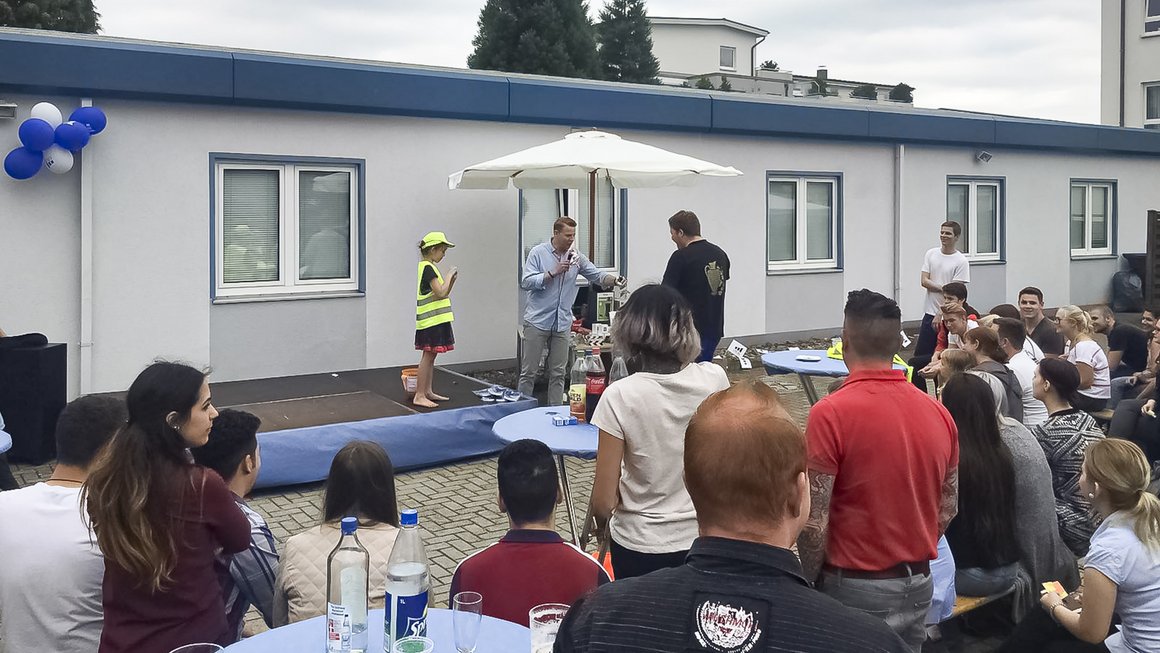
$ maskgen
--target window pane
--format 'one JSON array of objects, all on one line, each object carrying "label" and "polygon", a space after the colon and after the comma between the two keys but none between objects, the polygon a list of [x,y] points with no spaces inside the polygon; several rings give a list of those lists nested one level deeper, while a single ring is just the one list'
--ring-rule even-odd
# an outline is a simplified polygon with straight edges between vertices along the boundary
[{"label": "window pane", "polygon": [[957,222],[963,230],[958,244],[962,252],[967,253],[971,252],[969,244],[970,240],[968,228],[969,200],[969,186],[964,184],[949,184],[947,192],[947,221]]},{"label": "window pane", "polygon": [[1108,188],[1103,186],[1091,186],[1091,221],[1092,249],[1108,248]]},{"label": "window pane", "polygon": [[976,214],[977,254],[994,254],[998,252],[998,190],[996,186],[988,185],[978,185],[976,197]]},{"label": "window pane", "polygon": [[796,260],[796,233],[795,215],[797,183],[793,181],[770,181],[768,191],[767,244],[768,259],[772,262]]},{"label": "window pane", "polygon": [[1160,18],[1160,0],[1146,0],[1146,13],[1148,18]]},{"label": "window pane", "polygon": [[299,235],[300,278],[305,280],[312,279],[343,279],[351,277],[350,235],[351,229],[351,173],[344,172],[300,171],[299,176]]},{"label": "window pane", "polygon": [[564,215],[560,192],[552,189],[525,189],[520,191],[520,205],[522,213],[523,249],[521,261],[525,260],[533,247],[551,238],[554,221]]},{"label": "window pane", "polygon": [[1070,241],[1072,249],[1087,249],[1085,223],[1087,186],[1072,186],[1070,204]]},{"label": "window pane", "polygon": [[825,260],[833,258],[833,184],[821,182],[806,182],[806,216],[807,260]]},{"label": "window pane", "polygon": [[1160,120],[1160,85],[1146,87],[1146,120]]},{"label": "window pane", "polygon": [[608,179],[598,179],[597,183],[595,236],[596,240],[590,255],[589,246],[591,242],[590,234],[591,226],[589,220],[590,207],[589,202],[589,188],[586,186],[578,191],[577,196],[579,205],[572,210],[578,222],[577,237],[577,246],[597,267],[610,268],[615,265],[614,249],[615,245],[614,211],[613,200],[615,191]]},{"label": "window pane", "polygon": [[279,280],[279,252],[280,192],[279,173],[275,170],[234,170],[223,170],[223,240],[222,245],[223,267],[223,279],[225,283],[273,282]]},{"label": "window pane", "polygon": [[720,67],[731,69],[735,68],[735,47],[721,46],[720,49]]}]

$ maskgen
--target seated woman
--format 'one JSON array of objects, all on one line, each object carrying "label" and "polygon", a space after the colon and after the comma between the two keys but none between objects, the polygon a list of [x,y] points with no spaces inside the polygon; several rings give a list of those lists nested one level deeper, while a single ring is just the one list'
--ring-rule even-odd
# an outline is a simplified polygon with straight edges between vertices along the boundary
[{"label": "seated woman", "polygon": [[937,388],[940,393],[947,382],[956,375],[971,369],[975,363],[974,357],[970,352],[960,349],[950,349],[943,352],[941,358],[941,365],[938,372],[938,378]]},{"label": "seated woman", "polygon": [[[1106,439],[1092,445],[1086,453],[1079,488],[1089,499],[1103,522],[1092,536],[1085,567],[1081,611],[1065,605],[1058,594],[1047,592],[1040,599],[1043,609],[1026,618],[998,650],[1002,653],[1049,651],[1094,652],[1160,652],[1160,499],[1147,491],[1150,481],[1149,467],[1141,450],[1132,443],[1117,439]],[[1119,619],[1120,628],[1113,632],[1113,614]]]},{"label": "seated woman", "polygon": [[[1155,416],[1156,400],[1158,395],[1155,380],[1157,365],[1154,361],[1146,371],[1150,374],[1144,377],[1142,373],[1124,378],[1134,380],[1133,387],[1137,388],[1142,387],[1141,393],[1136,398],[1124,399],[1118,402],[1108,430],[1110,436],[1129,440],[1141,447],[1150,462],[1154,464],[1160,459],[1160,421]],[[1160,329],[1153,334],[1153,342],[1160,346]]]},{"label": "seated woman", "polygon": [[326,581],[328,556],[341,538],[340,523],[343,517],[356,516],[359,520],[358,538],[370,554],[370,609],[383,608],[386,588],[386,566],[398,533],[399,523],[393,465],[385,450],[377,443],[366,441],[353,441],[342,448],[333,458],[322,500],[322,524],[290,537],[286,543],[275,588],[273,625],[278,626],[326,614]]},{"label": "seated woman", "polygon": [[958,594],[966,596],[987,596],[1007,590],[1015,581],[1019,553],[1016,541],[1015,490],[1015,471],[1011,453],[1001,439],[991,389],[984,381],[972,375],[961,374],[950,379],[943,390],[942,401],[958,427],[959,443],[959,510],[945,532],[956,563],[955,587]]},{"label": "seated woman", "polygon": [[179,363],[156,362],[142,371],[130,386],[126,398],[128,420],[95,461],[81,493],[91,527],[105,559],[103,586],[104,623],[99,648],[100,653],[169,651],[188,644],[210,642],[225,645],[235,642],[237,631],[229,627],[215,562],[217,553],[234,554],[246,550],[250,543],[250,523],[220,475],[192,462],[188,449],[206,444],[216,414],[204,372]]},{"label": "seated woman", "polygon": [[973,369],[990,374],[1002,384],[1005,390],[1003,400],[1000,406],[1002,414],[1019,422],[1023,421],[1022,389],[1014,372],[1007,367],[1008,357],[1000,345],[997,331],[981,326],[967,331],[962,340],[962,348],[972,354],[975,362]]},{"label": "seated woman", "polygon": [[684,564],[685,554],[698,534],[695,510],[683,480],[684,433],[694,412],[707,396],[730,386],[724,370],[712,362],[693,363],[702,350],[687,300],[669,286],[647,285],[636,290],[617,314],[612,333],[618,352],[624,355],[631,375],[608,386],[590,421],[600,430],[591,508],[601,526],[608,525],[615,578],[622,579]]},{"label": "seated woman", "polygon": [[1045,403],[1049,414],[1048,419],[1034,428],[1033,433],[1043,450],[1052,473],[1052,481],[1056,502],[1056,513],[1060,533],[1068,547],[1078,556],[1085,556],[1091,535],[1097,525],[1092,516],[1089,499],[1079,493],[1078,486],[1084,453],[1090,445],[1104,438],[1104,434],[1090,414],[1073,407],[1072,403],[1080,383],[1080,376],[1076,366],[1063,359],[1048,358],[1040,362],[1033,380],[1034,397]]},{"label": "seated woman", "polygon": [[1056,317],[1060,334],[1067,339],[1066,359],[1074,364],[1079,372],[1081,381],[1077,395],[1073,401],[1075,407],[1088,412],[1099,412],[1105,408],[1111,395],[1111,386],[1109,364],[1105,352],[1093,339],[1094,328],[1089,314],[1075,305],[1066,305],[1057,310]]}]

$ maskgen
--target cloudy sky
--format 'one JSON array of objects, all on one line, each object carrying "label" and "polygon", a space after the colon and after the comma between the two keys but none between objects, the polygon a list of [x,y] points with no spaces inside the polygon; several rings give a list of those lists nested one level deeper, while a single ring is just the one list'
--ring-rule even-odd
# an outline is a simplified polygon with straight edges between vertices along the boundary
[{"label": "cloudy sky", "polygon": [[[952,108],[1085,122],[1099,122],[1099,2],[1089,0],[720,0],[649,0],[651,16],[724,17],[771,31],[757,51],[758,61],[771,59],[792,72],[808,74],[825,64],[834,78],[884,83],[905,82],[915,87],[918,106]],[[464,68],[484,0],[200,0],[196,2],[165,2],[157,0],[96,0],[105,35]],[[605,0],[590,0],[593,17]]]}]

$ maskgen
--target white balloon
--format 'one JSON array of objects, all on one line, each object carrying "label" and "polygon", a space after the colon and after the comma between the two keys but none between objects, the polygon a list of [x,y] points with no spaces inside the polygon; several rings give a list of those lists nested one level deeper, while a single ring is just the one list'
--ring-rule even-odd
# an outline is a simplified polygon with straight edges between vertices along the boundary
[{"label": "white balloon", "polygon": [[58,145],[54,144],[44,151],[44,166],[51,172],[57,174],[64,174],[70,171],[74,163],[74,158],[72,153]]},{"label": "white balloon", "polygon": [[54,129],[63,122],[63,117],[61,111],[53,104],[46,102],[40,102],[33,106],[31,110],[31,117],[41,119],[49,123]]}]

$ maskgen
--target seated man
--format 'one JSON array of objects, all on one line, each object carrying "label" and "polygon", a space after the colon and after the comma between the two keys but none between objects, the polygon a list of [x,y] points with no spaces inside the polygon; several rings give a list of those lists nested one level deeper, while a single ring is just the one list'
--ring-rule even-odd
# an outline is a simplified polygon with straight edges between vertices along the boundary
[{"label": "seated man", "polygon": [[57,463],[47,481],[17,490],[0,493],[0,602],[0,649],[13,652],[46,651],[69,653],[91,653],[98,649],[103,623],[102,594],[104,559],[86,525],[80,495],[90,466],[104,446],[125,423],[128,414],[122,401],[107,397],[83,396],[65,406],[56,423]]},{"label": "seated man", "polygon": [[1007,366],[1015,375],[1020,385],[1023,410],[1023,424],[1030,428],[1042,423],[1048,418],[1048,412],[1044,403],[1033,396],[1033,380],[1039,364],[1029,356],[1024,346],[1028,342],[1033,342],[1026,334],[1021,319],[1003,317],[998,319],[995,324],[1000,346],[1009,358]]},{"label": "seated man", "polygon": [[215,471],[225,480],[234,496],[234,500],[251,524],[251,541],[247,550],[231,556],[223,555],[219,561],[221,569],[228,569],[228,574],[222,574],[220,578],[228,623],[240,637],[245,615],[251,605],[256,607],[269,627],[273,627],[273,604],[274,586],[279,568],[279,559],[274,538],[263,517],[249,507],[243,498],[251,492],[258,476],[261,464],[256,433],[261,423],[259,418],[247,412],[233,409],[222,409],[213,423],[207,444],[191,450],[197,463]]},{"label": "seated man", "polygon": [[572,604],[597,587],[610,581],[608,574],[597,561],[560,537],[554,528],[554,511],[561,498],[558,474],[551,450],[543,442],[526,439],[509,443],[499,455],[497,472],[500,510],[508,515],[510,530],[500,541],[465,558],[456,568],[450,586],[449,605],[456,592],[473,591],[484,595],[483,614],[528,626],[530,609],[542,603]]},{"label": "seated man", "polygon": [[810,514],[805,438],[778,402],[777,394],[763,383],[739,384],[708,397],[692,418],[685,434],[684,479],[697,513],[700,536],[694,542],[684,565],[609,584],[571,606],[554,643],[557,653],[577,651],[616,651],[620,653],[664,651],[828,652],[905,652],[907,647],[882,620],[844,606],[810,587],[791,548]]},{"label": "seated man", "polygon": [[1109,307],[1100,305],[1090,311],[1093,326],[1096,332],[1104,334],[1107,338],[1108,346],[1107,356],[1111,378],[1128,377],[1146,369],[1149,355],[1149,334],[1141,329],[1129,324],[1118,324],[1113,313]]},{"label": "seated man", "polygon": [[[948,332],[942,318],[948,306],[956,306],[962,309],[971,328],[978,325],[973,321],[978,318],[977,311],[967,303],[967,285],[961,282],[953,281],[942,286],[943,308],[933,321],[936,334],[936,354],[924,357],[918,356],[913,357],[906,363],[917,370],[923,370],[938,358],[937,352],[941,352],[947,348]],[[937,370],[931,375],[916,374],[912,375],[912,382],[924,392],[928,390],[926,378],[937,378]]]},{"label": "seated man", "polygon": [[924,378],[937,378],[940,370],[942,353],[948,349],[960,349],[961,338],[967,331],[978,326],[976,321],[968,317],[964,308],[956,302],[948,302],[942,308],[942,319],[938,331],[935,351],[931,362],[917,372]]}]

